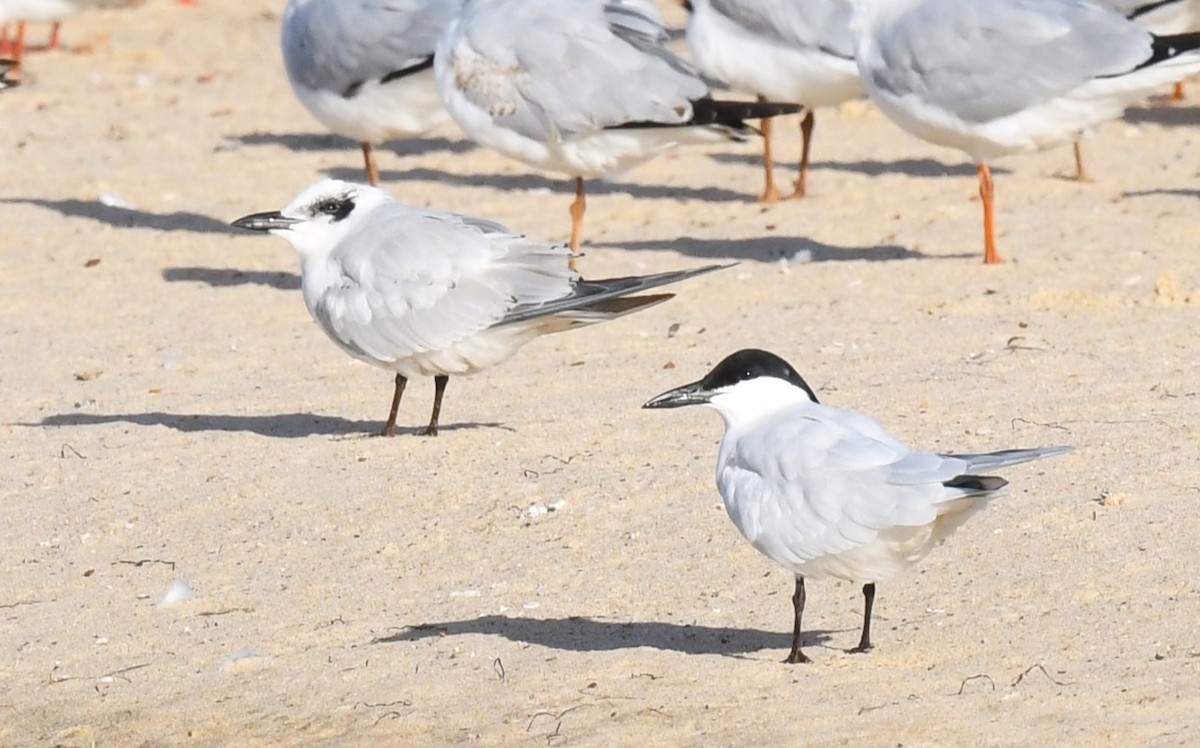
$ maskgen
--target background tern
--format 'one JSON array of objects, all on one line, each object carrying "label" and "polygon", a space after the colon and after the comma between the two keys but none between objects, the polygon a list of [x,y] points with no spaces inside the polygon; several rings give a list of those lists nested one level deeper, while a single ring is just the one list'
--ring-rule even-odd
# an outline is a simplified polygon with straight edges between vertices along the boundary
[{"label": "background tern", "polygon": [[449,376],[469,374],[499,363],[535,337],[613,319],[672,298],[673,294],[632,295],[719,269],[717,265],[647,276],[585,281],[569,266],[571,254],[564,246],[533,242],[490,220],[403,206],[375,187],[325,179],[304,190],[285,210],[247,215],[232,224],[250,230],[274,233],[286,239],[301,255],[303,299],[315,321],[342,350],[360,360],[395,373],[395,391],[383,436],[394,435],[397,412],[408,378],[433,375],[436,397],[426,434],[436,436],[442,398]]},{"label": "background tern", "polygon": [[617,174],[682,143],[704,143],[744,139],[756,132],[742,121],[798,111],[798,106],[787,104],[714,101],[698,71],[665,48],[667,33],[657,18],[642,11],[637,3],[590,0],[471,0],[441,38],[434,61],[439,90],[448,111],[468,135],[478,143],[533,166],[570,175],[575,181],[570,247],[578,252],[586,203],[583,180]]},{"label": "background tern", "polygon": [[786,663],[810,662],[801,649],[801,620],[806,598],[804,578],[829,576],[863,584],[864,614],[860,643],[851,652],[868,652],[875,584],[913,565],[981,509],[1008,481],[981,473],[1070,451],[1070,447],[1010,450],[986,454],[943,455],[909,450],[868,416],[820,405],[813,391],[789,364],[770,352],[748,349],[731,354],[699,381],[664,392],[645,403],[645,408],[670,408],[701,404],[717,409],[726,425],[717,463],[717,484],[729,516],[743,536],[759,551],[795,574],[793,645]]},{"label": "background tern", "polygon": [[[690,12],[687,28],[687,42],[693,58],[706,75],[720,80],[741,91],[755,94],[765,100],[792,102],[803,105],[805,113],[801,122],[802,148],[798,175],[791,198],[806,195],[812,133],[815,123],[814,108],[837,105],[864,94],[854,57],[854,41],[850,28],[851,8],[846,0],[678,0]],[[781,198],[774,179],[771,143],[772,127],[770,118],[763,120],[765,186],[761,201],[772,202]]]},{"label": "background tern", "polygon": [[437,39],[462,6],[462,0],[289,0],[282,21],[281,44],[286,71],[295,95],[320,123],[331,131],[361,143],[368,183],[378,185],[379,175],[371,144],[426,133],[449,119],[440,101],[431,67]]},{"label": "background tern", "polygon": [[1082,0],[852,0],[855,6],[856,62],[870,98],[894,123],[923,140],[964,151],[977,163],[984,214],[985,264],[1001,262],[995,240],[994,189],[988,162],[1005,155],[1036,151],[1078,140],[1082,133],[1098,123],[1119,117],[1127,106],[1200,69],[1200,34],[1156,36],[1121,16]]}]

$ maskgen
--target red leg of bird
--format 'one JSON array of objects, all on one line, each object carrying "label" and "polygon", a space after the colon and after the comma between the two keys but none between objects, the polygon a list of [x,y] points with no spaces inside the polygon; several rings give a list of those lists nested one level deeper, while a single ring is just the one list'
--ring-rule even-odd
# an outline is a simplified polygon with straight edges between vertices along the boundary
[{"label": "red leg of bird", "polygon": [[1171,96],[1169,98],[1169,102],[1175,104],[1183,102],[1186,98],[1186,89],[1184,81],[1180,81],[1176,83],[1175,82]]},{"label": "red leg of bird", "polygon": [[[586,202],[584,182],[583,177],[575,177],[575,198],[570,207],[570,213],[572,220],[570,247],[572,254],[578,255],[581,247],[584,214],[586,210]],[[570,264],[571,268],[575,270],[575,261],[573,257]]]},{"label": "red leg of bird", "polygon": [[436,437],[438,434],[438,424],[443,396],[448,382],[448,375],[437,375],[435,378],[435,398],[430,422],[428,426],[422,433],[422,435]]},{"label": "red leg of bird", "polygon": [[372,145],[368,142],[361,142],[361,149],[363,154],[366,174],[368,182],[371,186],[378,186],[379,182],[379,173],[373,151]]},{"label": "red leg of bird", "polygon": [[769,203],[778,201],[781,196],[774,179],[772,142],[773,128],[773,118],[766,118],[761,121],[761,129],[763,140],[763,161],[765,176],[765,184],[763,193],[760,197],[760,202]]},{"label": "red leg of bird", "polygon": [[395,436],[396,422],[399,407],[407,382],[406,378],[399,374],[395,375],[395,387],[394,394],[387,422],[381,432],[379,436],[390,437]]},{"label": "red leg of bird", "polygon": [[985,164],[979,164],[978,169],[980,186],[979,193],[983,205],[984,215],[985,251],[984,264],[998,264],[1003,261],[996,248],[994,209],[994,186],[989,167]]},{"label": "red leg of bird", "polygon": [[1092,180],[1084,165],[1082,149],[1080,141],[1076,141],[1073,145],[1076,168],[1075,180],[1079,182],[1091,182]]},{"label": "red leg of bird", "polygon": [[810,162],[810,152],[812,136],[815,124],[815,118],[812,110],[807,110],[800,124],[802,136],[802,153],[799,168],[799,174],[795,184],[795,190],[791,198],[802,198],[806,196],[806,185]]},{"label": "red leg of bird", "polygon": [[51,33],[47,47],[48,50],[54,50],[59,48],[61,35],[61,22],[53,22],[51,29]]},{"label": "red leg of bird", "polygon": [[14,79],[19,79],[22,73],[24,52],[25,52],[25,42],[26,24],[22,21],[17,24],[12,52],[12,58],[15,62],[10,75]]},{"label": "red leg of bird", "polygon": [[0,57],[11,57],[13,54],[13,46],[9,32],[9,27],[6,23],[0,26]]}]

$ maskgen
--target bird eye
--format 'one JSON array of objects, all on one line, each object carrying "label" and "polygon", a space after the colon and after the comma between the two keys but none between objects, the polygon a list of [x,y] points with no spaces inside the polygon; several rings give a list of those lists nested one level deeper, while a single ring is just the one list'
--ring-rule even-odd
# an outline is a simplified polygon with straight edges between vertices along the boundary
[{"label": "bird eye", "polygon": [[321,203],[317,206],[317,210],[322,213],[330,215],[335,215],[342,209],[342,205],[341,201],[333,200],[328,200]]}]

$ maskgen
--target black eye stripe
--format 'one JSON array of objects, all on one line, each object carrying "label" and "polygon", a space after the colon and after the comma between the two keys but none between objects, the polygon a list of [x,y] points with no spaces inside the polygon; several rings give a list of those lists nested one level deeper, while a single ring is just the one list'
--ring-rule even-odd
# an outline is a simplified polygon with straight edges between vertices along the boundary
[{"label": "black eye stripe", "polygon": [[329,198],[318,203],[314,206],[313,215],[323,214],[331,216],[333,222],[337,222],[344,219],[353,211],[355,204],[353,200],[349,197],[344,197],[340,198]]}]

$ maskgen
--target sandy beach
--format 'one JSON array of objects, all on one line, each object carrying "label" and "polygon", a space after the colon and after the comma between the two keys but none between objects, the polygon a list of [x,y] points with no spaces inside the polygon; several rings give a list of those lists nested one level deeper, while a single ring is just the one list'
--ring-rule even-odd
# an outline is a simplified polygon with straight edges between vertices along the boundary
[{"label": "sandy beach", "polygon": [[[675,300],[622,320],[533,342],[502,367],[449,382],[439,438],[420,438],[434,390],[428,380],[409,384],[396,439],[376,438],[392,394],[390,375],[345,357],[314,325],[299,294],[299,258],[284,241],[231,229],[234,217],[279,208],[321,175],[361,179],[358,147],[324,132],[291,95],[278,54],[281,2],[204,0],[85,14],[64,26],[65,50],[30,56],[25,87],[0,94],[1,385],[0,744],[7,746],[402,746],[1194,745],[1200,732],[1200,381],[1200,85],[1178,106],[1150,103],[1101,128],[1084,144],[1093,183],[1075,183],[1070,148],[998,161],[995,171],[1002,266],[985,267],[974,165],[901,132],[864,101],[818,115],[808,199],[760,206],[759,144],[681,149],[589,191],[584,275],[626,275],[737,260],[739,266],[677,285]],[[862,614],[858,587],[828,580],[808,585],[808,666],[781,664],[790,643],[792,578],[742,540],[726,515],[712,479],[721,420],[708,410],[643,411],[640,404],[744,347],[766,347],[792,362],[827,404],[869,413],[910,446],[949,453],[1069,443],[1071,455],[1004,470],[1010,489],[909,574],[879,584],[873,653],[851,656]],[[425,140],[390,144],[378,153],[384,186],[401,201],[489,217],[537,239],[566,241],[571,184],[475,147],[450,125]],[[795,116],[777,125],[780,179],[791,180],[800,146]],[[177,580],[195,592],[190,600],[159,606]]]}]

